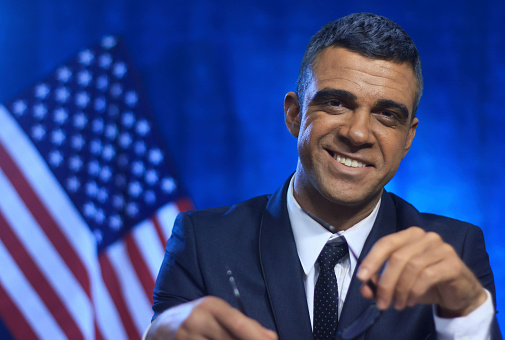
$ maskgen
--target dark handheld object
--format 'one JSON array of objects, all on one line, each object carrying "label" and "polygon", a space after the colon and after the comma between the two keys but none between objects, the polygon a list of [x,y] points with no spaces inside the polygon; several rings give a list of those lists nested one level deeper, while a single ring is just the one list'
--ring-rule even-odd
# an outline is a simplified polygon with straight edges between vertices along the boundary
[{"label": "dark handheld object", "polygon": [[[345,328],[341,334],[341,338],[345,340],[353,339],[364,332],[373,325],[381,313],[381,309],[380,311],[374,302],[373,304],[368,307],[352,324]],[[314,220],[320,224],[326,229],[335,234],[341,238],[345,241],[345,237],[340,234],[335,227],[326,222],[303,208],[301,209]],[[365,284],[370,288],[376,297],[377,285],[370,280],[369,279]],[[355,259],[359,268],[361,262],[354,251],[348,246],[349,251]]]},{"label": "dark handheld object", "polygon": [[241,296],[236,284],[235,279],[231,270],[229,267],[226,267],[227,272],[228,280],[230,284],[238,306],[240,311],[245,315],[247,316],[247,314],[244,307]]}]

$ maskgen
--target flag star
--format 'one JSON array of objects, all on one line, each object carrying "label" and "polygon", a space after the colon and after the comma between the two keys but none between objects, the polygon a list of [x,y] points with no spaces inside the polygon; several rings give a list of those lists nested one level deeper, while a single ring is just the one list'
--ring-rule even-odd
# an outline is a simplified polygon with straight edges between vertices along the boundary
[{"label": "flag star", "polygon": [[42,100],[45,99],[50,92],[50,90],[48,86],[45,84],[44,83],[37,85],[35,88],[35,95],[37,98]]},{"label": "flag star", "polygon": [[163,160],[163,156],[161,150],[159,149],[153,149],[149,151],[148,159],[152,164],[156,165],[160,164]]},{"label": "flag star", "polygon": [[90,202],[86,202],[83,207],[83,212],[85,216],[89,218],[93,217],[96,212],[96,208],[92,201],[88,201]]},{"label": "flag star", "polygon": [[59,108],[54,111],[54,121],[59,124],[64,124],[68,117],[68,113],[67,112],[64,108]]},{"label": "flag star", "polygon": [[84,70],[80,72],[79,72],[77,76],[77,82],[82,86],[87,87],[92,79],[93,78],[91,74],[88,70]]},{"label": "flag star", "polygon": [[60,129],[56,129],[58,130],[54,130],[51,135],[51,139],[52,143],[58,146],[62,146],[60,145],[65,141],[66,137],[65,133]]},{"label": "flag star", "polygon": [[80,187],[80,183],[77,177],[74,176],[67,179],[67,190],[68,190],[75,193],[76,192],[78,191]]},{"label": "flag star", "polygon": [[41,125],[40,124],[32,127],[32,138],[38,141],[42,140],[44,137],[46,133],[46,132],[45,128]]},{"label": "flag star", "polygon": [[105,98],[104,97],[100,97],[95,99],[95,103],[94,106],[96,111],[101,112],[105,111],[105,110],[107,103]]},{"label": "flag star", "polygon": [[104,166],[101,170],[99,176],[100,179],[104,182],[108,182],[112,175],[112,173],[109,167],[108,166]]},{"label": "flag star", "polygon": [[99,164],[98,161],[94,160],[88,163],[88,173],[93,176],[98,176],[99,173],[101,169]]},{"label": "flag star", "polygon": [[107,161],[110,161],[115,155],[115,150],[113,146],[109,144],[105,146],[104,145],[102,152],[102,158]]},{"label": "flag star", "polygon": [[123,62],[118,62],[114,64],[113,69],[113,74],[118,78],[123,78],[127,71],[127,68],[125,63]]},{"label": "flag star", "polygon": [[128,193],[132,196],[136,198],[137,197],[141,194],[142,190],[142,186],[141,186],[140,182],[136,181],[132,182],[131,182],[128,187]]},{"label": "flag star", "polygon": [[57,150],[53,150],[55,151],[50,152],[48,162],[52,165],[56,167],[58,167],[61,163],[63,161],[63,157],[59,151]]},{"label": "flag star", "polygon": [[151,204],[155,203],[156,199],[156,195],[155,194],[152,190],[147,190],[144,196],[144,199],[146,203]]},{"label": "flag star", "polygon": [[146,147],[144,142],[143,141],[139,141],[135,143],[134,148],[135,153],[139,156],[143,156],[144,155],[146,151]]},{"label": "flag star", "polygon": [[111,64],[112,64],[112,59],[109,53],[104,53],[106,54],[102,54],[99,58],[99,66],[104,69],[109,69]]},{"label": "flag star", "polygon": [[93,233],[95,237],[96,242],[99,244],[101,244],[103,240],[103,236],[101,230],[97,229],[95,229]]},{"label": "flag star", "polygon": [[153,169],[149,169],[151,170],[147,170],[145,176],[145,180],[148,184],[152,186],[156,184],[158,180],[158,176],[156,171]]},{"label": "flag star", "polygon": [[90,100],[89,96],[86,91],[77,93],[75,100],[76,98],[75,104],[81,108],[83,108],[87,106]]},{"label": "flag star", "polygon": [[123,114],[122,119],[122,125],[126,127],[127,128],[131,128],[135,122],[135,117],[133,113],[131,112],[127,112]]},{"label": "flag star", "polygon": [[97,134],[101,134],[103,132],[104,128],[104,123],[103,119],[99,118],[98,118],[92,121],[92,131]]},{"label": "flag star", "polygon": [[118,129],[117,129],[116,125],[112,124],[108,125],[107,125],[105,129],[105,136],[110,140],[114,140],[116,137],[118,133]]},{"label": "flag star", "polygon": [[119,137],[119,142],[120,146],[124,148],[125,149],[129,147],[132,142],[132,138],[131,138],[130,134],[125,132],[126,133],[122,133]]},{"label": "flag star", "polygon": [[136,216],[138,213],[138,208],[136,204],[132,202],[126,205],[126,213],[131,217]]},{"label": "flag star", "polygon": [[142,176],[145,170],[144,163],[140,161],[135,161],[132,165],[132,173],[138,177]]},{"label": "flag star", "polygon": [[95,139],[90,142],[90,150],[92,154],[97,155],[97,156],[101,154],[102,150],[102,144],[100,140],[99,139]]},{"label": "flag star", "polygon": [[108,193],[106,189],[104,188],[100,188],[97,194],[97,200],[102,203],[105,203],[108,198]]},{"label": "flag star", "polygon": [[116,98],[120,96],[123,92],[122,86],[120,84],[116,83],[112,85],[110,89],[110,94],[114,97]]},{"label": "flag star", "polygon": [[169,194],[173,193],[177,187],[177,186],[173,178],[164,178],[162,181],[161,185],[161,189],[165,192]]},{"label": "flag star", "polygon": [[101,46],[106,49],[110,49],[116,46],[117,42],[116,38],[113,36],[106,36],[102,39]]},{"label": "flag star", "polygon": [[88,121],[86,116],[84,113],[80,112],[80,113],[75,114],[73,122],[74,127],[81,130],[85,127]]},{"label": "flag star", "polygon": [[105,219],[105,215],[103,209],[99,208],[96,213],[94,217],[94,219],[97,224],[101,224],[103,223]]},{"label": "flag star", "polygon": [[47,112],[47,108],[41,103],[37,103],[39,104],[34,105],[33,110],[33,116],[39,119],[43,119],[45,116]]},{"label": "flag star", "polygon": [[64,66],[57,70],[57,78],[60,82],[67,83],[70,78],[71,78],[72,74],[72,73],[68,67]]},{"label": "flag star", "polygon": [[114,195],[112,198],[112,204],[117,210],[121,210],[124,206],[124,197],[121,195]]},{"label": "flag star", "polygon": [[128,106],[132,107],[135,106],[138,100],[138,97],[136,92],[134,91],[130,91],[125,94],[125,102]]},{"label": "flag star", "polygon": [[12,109],[15,115],[22,116],[26,110],[28,108],[23,100],[17,100],[17,101],[13,103]]},{"label": "flag star", "polygon": [[109,225],[112,229],[117,231],[117,230],[121,229],[121,228],[123,224],[121,219],[118,215],[114,215],[109,217]]},{"label": "flag star", "polygon": [[82,64],[86,65],[90,65],[92,61],[94,58],[94,54],[89,50],[84,50],[86,51],[82,51],[79,55],[79,62]]},{"label": "flag star", "polygon": [[105,75],[103,75],[97,78],[97,88],[103,91],[106,91],[108,87],[109,82],[107,76]]},{"label": "flag star", "polygon": [[81,134],[80,136],[80,134],[72,136],[71,143],[72,148],[79,151],[82,150],[83,146],[85,145],[85,141]]},{"label": "flag star", "polygon": [[145,136],[150,131],[150,127],[149,123],[145,120],[141,120],[137,123],[136,128],[137,133],[141,135],[141,136]]},{"label": "flag star", "polygon": [[73,156],[69,158],[69,167],[72,171],[76,172],[80,170],[83,164],[83,163],[80,157],[76,155]]},{"label": "flag star", "polygon": [[92,181],[87,183],[86,184],[86,194],[90,197],[92,198],[96,197],[97,194],[99,189],[96,183],[97,182]]},{"label": "flag star", "polygon": [[67,89],[66,87],[61,87],[57,89],[56,88],[55,94],[56,100],[61,103],[66,103],[70,95],[70,93]]}]

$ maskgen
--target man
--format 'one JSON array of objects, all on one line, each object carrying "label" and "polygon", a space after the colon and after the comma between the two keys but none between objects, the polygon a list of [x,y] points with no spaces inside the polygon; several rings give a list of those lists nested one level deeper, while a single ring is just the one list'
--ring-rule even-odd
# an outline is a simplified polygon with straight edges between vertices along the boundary
[{"label": "man", "polygon": [[[419,55],[409,36],[391,20],[367,12],[345,17],[323,27],[311,40],[302,61],[296,93],[290,92],[285,97],[285,121],[289,130],[298,140],[299,159],[295,174],[273,195],[257,197],[234,206],[185,213],[178,215],[154,291],[154,320],[146,337],[150,339],[296,339],[346,338],[346,333],[374,301],[383,314],[369,319],[370,324],[354,337],[358,339],[446,339],[467,336],[474,339],[501,338],[494,314],[495,294],[493,278],[480,229],[466,223],[439,216],[420,213],[408,203],[384,190],[411,146],[419,122],[415,115],[423,87]],[[245,309],[240,311],[226,274],[227,268],[232,269]],[[340,254],[336,264],[326,265],[324,260],[331,252]],[[351,253],[358,253],[361,265]]]}]

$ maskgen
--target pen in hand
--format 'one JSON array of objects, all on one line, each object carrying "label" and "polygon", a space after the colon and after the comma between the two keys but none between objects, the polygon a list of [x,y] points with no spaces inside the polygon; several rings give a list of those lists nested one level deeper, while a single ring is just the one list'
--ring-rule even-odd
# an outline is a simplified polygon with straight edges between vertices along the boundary
[{"label": "pen in hand", "polygon": [[228,280],[230,284],[234,295],[238,306],[240,311],[245,315],[247,316],[239,291],[236,284],[235,279],[231,270],[229,267],[226,267],[227,272]]}]

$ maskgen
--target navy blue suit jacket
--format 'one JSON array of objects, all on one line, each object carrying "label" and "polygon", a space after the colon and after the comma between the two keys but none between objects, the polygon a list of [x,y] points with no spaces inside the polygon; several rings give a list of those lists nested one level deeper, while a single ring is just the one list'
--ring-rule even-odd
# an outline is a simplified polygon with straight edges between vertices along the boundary
[{"label": "navy blue suit jacket", "polygon": [[[233,206],[181,213],[176,220],[172,235],[167,244],[165,257],[154,290],[154,318],[167,308],[208,295],[221,297],[232,305],[237,305],[226,275],[226,265],[232,269],[248,315],[266,327],[276,331],[281,339],[291,340],[302,339],[313,339],[303,281],[303,272],[299,260],[286,206],[286,194],[289,181],[272,195],[260,196]],[[494,281],[484,243],[483,234],[479,228],[467,223],[436,215],[420,213],[411,205],[393,194],[384,192],[377,218],[360,256],[362,260],[377,240],[384,236],[412,226],[418,226],[438,233],[447,242],[452,245],[463,260],[470,267],[482,284],[495,297]],[[381,315],[375,324],[358,339],[436,339],[431,306],[420,305],[400,312],[390,309]],[[353,277],[342,311],[339,323],[339,331],[351,323],[372,303],[360,295],[360,282]],[[495,317],[494,326],[494,338],[501,339]]]}]

